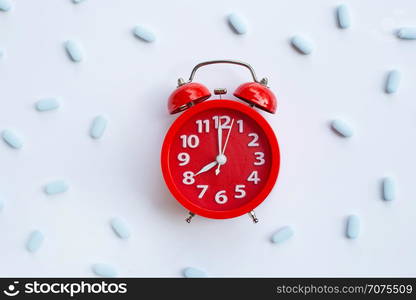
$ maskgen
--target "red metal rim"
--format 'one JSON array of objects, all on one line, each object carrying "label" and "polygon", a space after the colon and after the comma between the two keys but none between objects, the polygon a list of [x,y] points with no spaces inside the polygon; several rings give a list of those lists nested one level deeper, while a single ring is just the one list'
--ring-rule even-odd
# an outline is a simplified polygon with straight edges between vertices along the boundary
[{"label": "red metal rim", "polygon": [[[273,189],[277,179],[280,167],[280,152],[277,140],[272,128],[266,120],[257,112],[252,108],[236,101],[228,100],[212,100],[197,105],[191,108],[186,111],[176,119],[166,134],[162,147],[161,156],[161,166],[164,179],[172,195],[187,209],[195,214],[209,218],[218,219],[224,219],[237,217],[251,211],[262,203]],[[226,108],[235,110],[247,115],[257,122],[262,127],[267,138],[270,144],[272,156],[270,174],[264,187],[258,195],[249,202],[242,206],[235,209],[224,211],[216,211],[207,209],[196,205],[185,197],[175,184],[170,171],[169,161],[170,147],[174,138],[181,127],[192,117],[202,111],[213,108]]]}]

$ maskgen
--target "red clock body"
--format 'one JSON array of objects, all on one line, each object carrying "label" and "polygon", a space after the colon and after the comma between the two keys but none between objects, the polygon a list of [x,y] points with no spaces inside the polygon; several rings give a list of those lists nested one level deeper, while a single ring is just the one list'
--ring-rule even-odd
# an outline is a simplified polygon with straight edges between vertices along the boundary
[{"label": "red clock body", "polygon": [[163,175],[170,192],[186,209],[195,214],[209,218],[222,219],[236,217],[251,211],[264,201],[274,186],[278,175],[280,164],[280,153],[278,143],[273,130],[265,119],[251,107],[234,100],[210,100],[191,107],[178,117],[167,132],[162,148],[161,161]]}]

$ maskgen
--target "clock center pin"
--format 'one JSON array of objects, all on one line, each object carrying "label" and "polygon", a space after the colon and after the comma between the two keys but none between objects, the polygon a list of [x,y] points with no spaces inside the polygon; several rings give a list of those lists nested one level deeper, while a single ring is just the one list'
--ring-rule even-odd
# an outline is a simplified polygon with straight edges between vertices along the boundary
[{"label": "clock center pin", "polygon": [[216,160],[219,165],[224,165],[227,161],[227,157],[223,154],[221,154],[217,156],[216,159]]}]

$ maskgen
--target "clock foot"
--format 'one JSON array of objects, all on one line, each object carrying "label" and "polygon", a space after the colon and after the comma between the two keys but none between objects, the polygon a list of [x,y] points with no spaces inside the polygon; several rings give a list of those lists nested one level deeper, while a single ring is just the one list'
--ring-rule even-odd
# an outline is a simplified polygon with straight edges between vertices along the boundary
[{"label": "clock foot", "polygon": [[252,219],[254,223],[258,223],[259,220],[258,219],[255,214],[254,210],[252,211],[250,211],[249,214]]},{"label": "clock foot", "polygon": [[185,219],[187,223],[191,223],[192,218],[196,215],[195,214],[191,212],[189,212],[189,214],[188,218]]}]

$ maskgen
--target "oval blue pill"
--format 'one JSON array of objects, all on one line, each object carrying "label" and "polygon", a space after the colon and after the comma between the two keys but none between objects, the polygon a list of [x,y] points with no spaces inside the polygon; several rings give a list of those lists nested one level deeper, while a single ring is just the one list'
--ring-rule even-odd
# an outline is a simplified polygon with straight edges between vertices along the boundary
[{"label": "oval blue pill", "polygon": [[290,239],[294,234],[294,232],[292,228],[288,226],[286,226],[281,228],[273,234],[271,238],[271,242],[276,244],[280,244]]},{"label": "oval blue pill", "polygon": [[350,27],[351,23],[349,11],[348,7],[344,4],[337,6],[337,15],[338,25],[341,29],[345,29],[349,27]]},{"label": "oval blue pill", "polygon": [[156,38],[155,34],[148,29],[142,26],[139,25],[134,27],[133,32],[135,36],[144,41],[150,43],[155,41],[156,39]]},{"label": "oval blue pill", "polygon": [[103,116],[97,116],[93,121],[90,130],[90,136],[95,139],[98,139],[102,137],[107,126],[107,121],[105,117]]},{"label": "oval blue pill", "polygon": [[202,270],[191,267],[190,267],[183,269],[183,273],[184,277],[189,278],[201,278],[206,277],[206,273],[203,271]]},{"label": "oval blue pill", "polygon": [[4,12],[11,10],[12,6],[10,1],[8,0],[0,0],[0,10],[2,11],[6,11]]},{"label": "oval blue pill", "polygon": [[4,130],[2,133],[2,137],[5,142],[11,147],[17,149],[19,149],[23,147],[23,143],[19,136],[17,134],[10,130]]},{"label": "oval blue pill", "polygon": [[74,41],[69,40],[64,43],[64,46],[69,57],[73,62],[78,62],[82,61],[83,57],[83,53],[82,52],[81,47],[78,43]]},{"label": "oval blue pill", "polygon": [[44,238],[44,236],[40,231],[36,230],[30,234],[26,244],[26,249],[30,252],[35,252],[39,249],[43,242]]},{"label": "oval blue pill", "polygon": [[397,37],[401,39],[410,40],[415,40],[416,38],[416,30],[415,26],[414,28],[409,27],[407,28],[402,28],[397,31]]},{"label": "oval blue pill", "polygon": [[398,90],[400,82],[400,78],[401,78],[400,72],[396,70],[393,70],[388,73],[386,82],[385,91],[389,94],[394,93]]},{"label": "oval blue pill", "polygon": [[113,218],[111,221],[111,226],[116,235],[122,239],[128,239],[130,236],[130,231],[129,229],[123,220],[119,218]]},{"label": "oval blue pill", "polygon": [[58,181],[54,181],[47,184],[44,189],[44,192],[49,195],[52,195],[56,194],[66,192],[69,188],[68,184],[65,181],[61,180],[56,180]]},{"label": "oval blue pill", "polygon": [[115,277],[117,276],[117,272],[114,267],[111,266],[106,264],[98,263],[100,264],[96,264],[92,265],[92,271],[97,275],[103,277]]},{"label": "oval blue pill", "polygon": [[41,112],[46,111],[53,110],[59,108],[59,103],[57,99],[53,98],[45,98],[47,99],[43,99],[36,102],[35,105],[36,110]]},{"label": "oval blue pill", "polygon": [[300,53],[306,55],[312,54],[313,48],[312,42],[305,38],[298,35],[295,36],[291,38],[291,43],[294,48]]},{"label": "oval blue pill", "polygon": [[343,137],[351,137],[353,134],[353,130],[347,123],[343,121],[338,119],[339,120],[334,120],[331,122],[331,126],[333,130]]},{"label": "oval blue pill", "polygon": [[395,198],[396,192],[395,183],[393,179],[389,177],[385,177],[383,180],[382,184],[383,198],[386,201],[393,201]]},{"label": "oval blue pill", "polygon": [[247,26],[245,20],[240,16],[237,14],[233,13],[229,15],[228,15],[227,19],[230,27],[231,27],[236,34],[242,35],[247,33]]},{"label": "oval blue pill", "polygon": [[347,217],[346,234],[347,238],[351,239],[355,239],[359,236],[360,228],[360,222],[359,218],[355,215],[351,215]]}]

